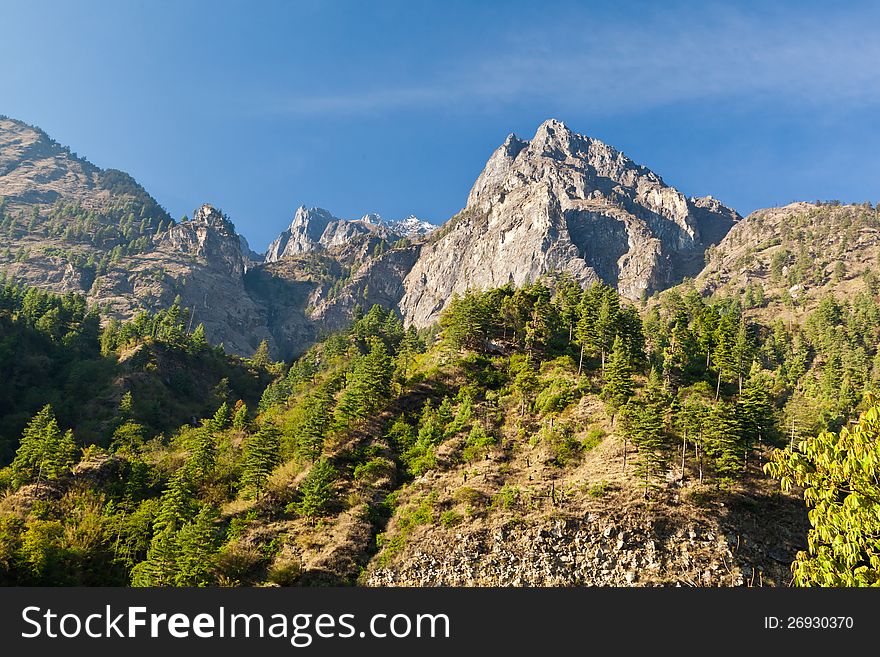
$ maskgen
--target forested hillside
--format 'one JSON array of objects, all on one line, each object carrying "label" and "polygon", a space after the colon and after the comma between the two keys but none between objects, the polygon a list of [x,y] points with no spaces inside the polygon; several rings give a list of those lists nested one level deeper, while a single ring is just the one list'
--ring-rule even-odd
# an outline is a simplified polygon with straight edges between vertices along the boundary
[{"label": "forested hillside", "polygon": [[[0,353],[6,385],[0,414],[6,466],[0,474],[0,581],[10,584],[224,585],[346,583],[635,583],[664,584],[788,584],[788,565],[807,542],[805,510],[795,495],[784,495],[762,469],[773,448],[806,444],[821,431],[837,431],[869,403],[865,395],[880,382],[880,306],[867,290],[846,301],[826,297],[803,323],[757,321],[738,297],[704,299],[689,285],[667,291],[646,307],[631,305],[603,284],[584,290],[566,275],[454,297],[437,326],[417,332],[380,306],[360,314],[349,330],[332,335],[290,365],[270,362],[265,346],[249,361],[229,357],[207,343],[181,306],[103,327],[77,296],[58,297],[12,285],[2,288]],[[567,541],[566,530],[592,522],[572,539],[590,544],[590,562],[575,553],[569,565],[557,545],[553,563],[542,563],[542,541]],[[515,575],[492,554],[533,533],[532,560]],[[430,546],[468,544],[477,551],[452,569]],[[864,582],[877,578],[871,551],[858,541],[849,559],[868,564]],[[780,455],[774,474],[803,485],[803,476],[787,474]],[[788,455],[803,470],[806,449]],[[495,537],[495,549],[482,542],[486,532]],[[817,543],[835,540],[825,529]]]}]

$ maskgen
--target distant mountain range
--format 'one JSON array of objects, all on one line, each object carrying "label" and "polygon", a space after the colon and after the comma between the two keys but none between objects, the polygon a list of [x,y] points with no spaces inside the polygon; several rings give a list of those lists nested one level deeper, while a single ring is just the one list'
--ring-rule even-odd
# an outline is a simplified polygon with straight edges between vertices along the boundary
[{"label": "distant mountain range", "polygon": [[[178,295],[210,337],[234,353],[250,354],[265,338],[279,357],[289,357],[304,350],[323,331],[344,327],[357,307],[366,308],[376,303],[395,308],[409,325],[429,326],[456,292],[529,281],[550,272],[568,272],[583,284],[603,280],[631,299],[643,298],[694,276],[706,290],[736,276],[733,261],[714,258],[705,272],[706,253],[732,254],[731,238],[741,242],[753,231],[764,231],[764,241],[779,239],[785,223],[776,212],[758,211],[745,220],[713,197],[688,198],[653,172],[603,142],[575,133],[555,119],[544,122],[529,141],[510,135],[491,156],[470,193],[465,208],[439,228],[413,216],[389,222],[372,213],[355,220],[340,219],[321,208],[298,207],[291,223],[261,255],[254,252],[227,216],[207,203],[196,210],[191,220],[177,223],[129,174],[97,168],[34,127],[10,118],[0,118],[0,271],[19,281],[60,292],[77,291],[112,316],[126,319],[141,310],[167,307]],[[794,209],[803,213],[813,206],[803,203]]]}]

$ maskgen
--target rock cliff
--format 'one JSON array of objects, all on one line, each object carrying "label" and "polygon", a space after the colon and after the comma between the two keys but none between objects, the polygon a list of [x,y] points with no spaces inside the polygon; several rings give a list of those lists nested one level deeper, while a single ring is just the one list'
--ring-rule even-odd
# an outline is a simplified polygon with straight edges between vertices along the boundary
[{"label": "rock cliff", "polygon": [[551,271],[568,271],[585,284],[600,280],[617,287],[624,295],[634,299],[671,285],[700,270],[704,250],[728,231],[740,216],[719,203],[704,199],[689,199],[652,172],[599,140],[574,133],[558,121],[550,120],[542,124],[530,142],[511,134],[490,158],[471,191],[465,209],[429,238],[416,265],[407,277],[400,307],[406,320],[421,327],[431,323],[452,295],[470,287],[487,288],[511,282],[519,284]]}]

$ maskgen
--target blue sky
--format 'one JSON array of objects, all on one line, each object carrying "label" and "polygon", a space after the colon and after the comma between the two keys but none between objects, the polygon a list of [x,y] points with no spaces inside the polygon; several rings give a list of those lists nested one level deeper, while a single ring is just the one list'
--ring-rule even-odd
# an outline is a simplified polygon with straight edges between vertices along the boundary
[{"label": "blue sky", "polygon": [[511,131],[528,139],[543,119],[557,117],[575,130],[610,143],[690,196],[712,194],[742,212],[798,200],[880,201],[880,3],[746,2],[424,2],[53,2],[0,0],[3,26],[0,47],[0,112],[35,124],[97,165],[128,170],[177,218],[205,201],[223,208],[258,251],[286,226],[298,204],[323,206],[342,218],[374,211],[393,219],[413,213],[439,224],[460,209],[487,158]]}]

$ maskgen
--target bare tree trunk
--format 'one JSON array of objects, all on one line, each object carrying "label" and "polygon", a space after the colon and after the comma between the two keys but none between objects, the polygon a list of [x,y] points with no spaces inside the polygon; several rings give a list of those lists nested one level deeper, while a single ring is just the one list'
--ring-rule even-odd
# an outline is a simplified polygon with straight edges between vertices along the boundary
[{"label": "bare tree trunk", "polygon": [[685,467],[686,443],[687,439],[687,433],[686,429],[683,435],[682,449],[682,453],[681,472],[680,481],[682,482],[684,481]]},{"label": "bare tree trunk", "polygon": [[580,377],[582,372],[582,367],[584,352],[584,347],[582,344],[580,351],[580,355],[578,369],[578,377]]},{"label": "bare tree trunk", "polygon": [[716,396],[715,400],[718,401],[720,395],[721,373],[721,369],[719,369],[719,370],[716,389]]}]

